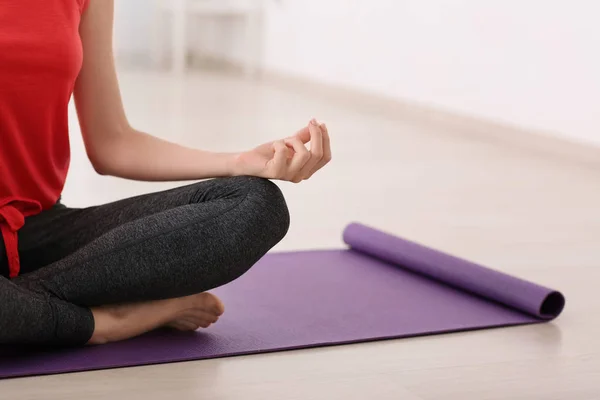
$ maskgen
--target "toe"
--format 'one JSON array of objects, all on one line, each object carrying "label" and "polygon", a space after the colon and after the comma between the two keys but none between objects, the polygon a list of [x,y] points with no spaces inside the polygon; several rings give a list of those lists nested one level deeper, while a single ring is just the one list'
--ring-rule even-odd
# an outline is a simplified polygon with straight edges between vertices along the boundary
[{"label": "toe", "polygon": [[178,320],[180,321],[174,321],[173,323],[169,324],[169,326],[175,329],[182,331],[194,331],[198,329],[199,325],[190,321],[182,320]]},{"label": "toe", "polygon": [[211,311],[217,316],[222,316],[225,310],[224,305],[221,300],[217,297],[213,295],[213,304],[211,308]]},{"label": "toe", "polygon": [[206,320],[205,321],[201,321],[199,325],[202,328],[206,328],[210,327],[210,326],[212,323],[210,321]]},{"label": "toe", "polygon": [[225,309],[223,304],[219,299],[213,311],[217,317],[218,317],[224,314]]},{"label": "toe", "polygon": [[224,311],[224,306],[221,300],[213,294],[207,292],[200,295],[199,299],[201,303],[199,308],[204,310],[217,316],[223,315]]},{"label": "toe", "polygon": [[216,323],[219,318],[218,316],[212,313],[208,312],[200,312],[197,316],[196,320],[199,321],[205,321],[209,323]]}]

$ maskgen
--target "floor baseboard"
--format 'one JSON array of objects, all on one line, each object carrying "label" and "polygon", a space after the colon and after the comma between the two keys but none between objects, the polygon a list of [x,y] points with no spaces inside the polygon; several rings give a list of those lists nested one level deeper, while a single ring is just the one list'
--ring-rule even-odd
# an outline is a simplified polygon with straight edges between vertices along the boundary
[{"label": "floor baseboard", "polygon": [[300,91],[305,91],[356,106],[395,119],[402,119],[427,124],[450,134],[467,136],[479,140],[491,141],[495,143],[512,147],[567,161],[581,164],[596,169],[600,169],[600,146],[572,141],[548,132],[539,132],[500,122],[492,121],[472,116],[462,115],[441,109],[437,107],[389,98],[356,90],[334,86],[330,86],[300,77],[292,76],[270,71],[261,74],[261,80],[267,83]]}]

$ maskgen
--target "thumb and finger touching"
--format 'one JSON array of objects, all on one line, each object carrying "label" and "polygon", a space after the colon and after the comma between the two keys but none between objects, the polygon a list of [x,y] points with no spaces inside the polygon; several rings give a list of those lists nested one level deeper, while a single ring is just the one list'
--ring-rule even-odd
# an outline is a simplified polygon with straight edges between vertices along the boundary
[{"label": "thumb and finger touching", "polygon": [[[271,178],[285,180],[298,183],[309,178],[331,160],[331,153],[329,133],[325,124],[319,124],[316,120],[312,120],[308,125],[299,131],[293,136],[285,139],[276,141],[272,143],[273,158],[268,162],[267,166],[266,177]],[[310,144],[310,151],[307,147],[306,144]]]},{"label": "thumb and finger touching", "polygon": [[310,153],[311,157],[300,172],[298,178],[301,180],[309,179],[320,167],[319,166],[323,158],[324,151],[323,148],[323,133],[321,128],[314,119],[309,125],[310,139]]}]

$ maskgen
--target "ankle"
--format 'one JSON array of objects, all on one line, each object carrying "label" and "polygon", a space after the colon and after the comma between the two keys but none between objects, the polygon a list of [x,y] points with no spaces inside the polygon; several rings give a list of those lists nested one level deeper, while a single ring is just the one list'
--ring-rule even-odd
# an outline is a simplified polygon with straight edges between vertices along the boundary
[{"label": "ankle", "polygon": [[110,333],[114,328],[117,324],[117,319],[111,312],[106,309],[102,308],[93,308],[92,311],[93,316],[95,325],[93,334],[92,335],[88,342],[89,345],[98,345],[105,344],[111,341],[110,338]]}]

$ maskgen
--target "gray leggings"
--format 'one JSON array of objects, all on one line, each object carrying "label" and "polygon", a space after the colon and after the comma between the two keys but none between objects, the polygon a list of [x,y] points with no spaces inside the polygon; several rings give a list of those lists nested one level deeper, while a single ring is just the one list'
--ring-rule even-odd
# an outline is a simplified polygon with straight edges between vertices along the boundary
[{"label": "gray leggings", "polygon": [[29,219],[19,234],[19,250],[21,261],[21,275],[13,280],[7,279],[8,269],[4,245],[0,244],[0,344],[83,345],[89,340],[94,330],[94,322],[90,307],[111,304],[164,299],[185,296],[206,291],[230,282],[243,274],[286,235],[289,225],[289,216],[285,201],[278,187],[270,181],[257,178],[238,177],[211,180],[163,192],[140,196],[105,205],[81,209],[68,208],[60,204]]}]

